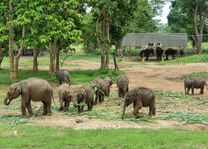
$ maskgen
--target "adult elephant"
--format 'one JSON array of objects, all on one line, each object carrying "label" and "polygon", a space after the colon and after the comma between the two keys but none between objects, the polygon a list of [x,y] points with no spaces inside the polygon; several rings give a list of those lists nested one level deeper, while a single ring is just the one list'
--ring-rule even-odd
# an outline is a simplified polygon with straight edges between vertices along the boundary
[{"label": "adult elephant", "polygon": [[170,54],[172,57],[172,59],[175,59],[177,55],[177,50],[176,50],[172,48],[168,48],[165,52],[166,58],[167,61]]},{"label": "adult elephant", "polygon": [[156,47],[156,52],[157,60],[162,60],[163,50],[161,47]]},{"label": "adult elephant", "polygon": [[13,84],[9,86],[7,94],[4,100],[4,104],[7,105],[9,105],[12,100],[20,96],[21,94],[21,107],[22,115],[25,116],[26,114],[26,109],[28,110],[29,114],[29,115],[33,115],[32,109],[31,106],[31,100],[34,101],[40,101],[43,103],[44,107],[43,115],[51,115],[51,102],[53,98],[53,93],[52,88],[49,83],[45,80],[38,78],[29,78],[29,79],[21,81],[17,83]]},{"label": "adult elephant", "polygon": [[150,55],[154,55],[154,49],[150,48],[145,48],[147,49],[141,50],[139,54],[142,59],[145,57],[145,60],[148,60]]}]

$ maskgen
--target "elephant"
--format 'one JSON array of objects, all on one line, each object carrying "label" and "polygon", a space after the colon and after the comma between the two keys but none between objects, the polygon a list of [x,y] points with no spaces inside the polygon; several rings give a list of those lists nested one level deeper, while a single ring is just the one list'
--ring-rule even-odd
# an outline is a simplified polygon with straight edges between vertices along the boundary
[{"label": "elephant", "polygon": [[78,108],[78,113],[83,112],[84,104],[84,103],[87,104],[88,107],[88,111],[92,110],[93,106],[94,98],[94,94],[93,89],[89,86],[72,86],[74,87],[67,85],[69,84],[61,84],[63,85],[59,86],[58,92],[60,104],[60,111],[67,111],[69,106],[72,101],[74,106],[74,107]]},{"label": "elephant", "polygon": [[113,83],[112,79],[109,77],[107,77],[103,79],[104,83],[104,87],[103,87],[105,95],[105,96],[109,97],[110,91],[110,89]]},{"label": "elephant", "polygon": [[160,47],[156,47],[156,52],[157,60],[162,60],[163,53],[163,49]]},{"label": "elephant", "polygon": [[96,95],[94,104],[95,103],[96,105],[98,100],[100,104],[101,103],[104,101],[104,97],[106,96],[108,97],[110,93],[110,89],[112,84],[113,84],[112,79],[111,80],[108,76],[107,78],[101,79],[96,79],[90,82],[90,86],[93,88],[97,87],[95,88],[97,88],[95,93]]},{"label": "elephant", "polygon": [[145,48],[147,49],[141,50],[139,54],[142,59],[145,57],[145,60],[148,60],[150,55],[152,55],[150,54],[154,55],[154,49],[150,48]]},{"label": "elephant", "polygon": [[53,98],[53,93],[51,85],[45,80],[44,79],[36,78],[28,78],[30,79],[23,80],[17,83],[13,84],[9,86],[7,94],[4,100],[4,104],[7,105],[9,105],[12,100],[20,96],[21,94],[21,111],[23,116],[26,116],[26,109],[28,110],[29,114],[29,115],[33,115],[32,109],[31,106],[31,100],[34,101],[40,101],[43,103],[44,107],[43,115],[51,115],[51,102]]},{"label": "elephant", "polygon": [[127,77],[123,75],[122,75],[118,77],[117,80],[116,84],[118,89],[118,97],[120,97],[124,98],[125,93],[128,92],[129,88],[129,81]]},{"label": "elephant", "polygon": [[185,94],[189,94],[190,88],[192,92],[192,96],[194,93],[194,88],[199,89],[200,89],[200,94],[203,94],[204,92],[204,88],[206,84],[207,86],[206,80],[202,78],[187,78],[184,80],[184,84]]},{"label": "elephant", "polygon": [[72,98],[73,103],[78,103],[74,106],[77,106],[78,110],[79,113],[83,112],[84,106],[84,104],[87,104],[88,108],[88,111],[91,111],[93,107],[94,101],[94,93],[92,87],[88,86],[83,86],[76,88],[74,91]]},{"label": "elephant", "polygon": [[168,48],[165,52],[166,58],[166,60],[168,60],[168,56],[171,55],[172,55],[172,59],[175,59],[177,55],[177,50],[176,50],[172,48]]},{"label": "elephant", "polygon": [[60,105],[60,111],[67,111],[70,104],[72,102],[73,90],[71,86],[68,85],[70,84],[63,84],[59,86],[58,90],[58,94]]},{"label": "elephant", "polygon": [[184,57],[186,54],[184,50],[182,49],[180,49],[178,54],[180,58],[181,57]]},{"label": "elephant", "polygon": [[[100,104],[101,103],[104,101],[105,94],[103,90],[104,85],[105,87],[103,80],[101,79],[97,79],[95,80],[94,80],[90,82],[90,86],[94,89],[96,88],[95,93],[95,100],[94,104],[97,104],[98,100]],[[106,90],[104,91],[107,91],[107,87]]]},{"label": "elephant", "polygon": [[135,115],[135,119],[136,118],[140,117],[138,116],[139,112],[138,111],[143,107],[149,107],[149,116],[156,115],[155,98],[155,96],[152,90],[148,88],[142,87],[138,87],[126,93],[124,97],[124,101],[123,110],[122,119],[124,119],[124,115],[125,113],[126,107],[133,103],[133,107],[134,109],[133,114]]},{"label": "elephant", "polygon": [[55,72],[56,78],[58,81],[59,85],[64,84],[62,83],[67,83],[71,84],[70,77],[70,75],[68,71],[66,70],[59,70]]}]

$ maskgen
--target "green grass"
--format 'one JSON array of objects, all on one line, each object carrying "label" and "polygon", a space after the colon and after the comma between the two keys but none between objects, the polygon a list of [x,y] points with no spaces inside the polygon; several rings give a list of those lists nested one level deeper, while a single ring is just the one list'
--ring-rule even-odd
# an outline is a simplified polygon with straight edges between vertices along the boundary
[{"label": "green grass", "polygon": [[194,72],[192,73],[183,75],[184,78],[199,77],[203,78],[208,79],[208,72]]},{"label": "green grass", "polygon": [[186,149],[193,148],[207,148],[208,146],[207,137],[208,139],[208,131],[190,131],[186,130],[166,129],[161,129],[157,130],[153,129],[107,129],[85,130],[75,130],[68,128],[56,128],[44,127],[33,125],[18,125],[16,126],[4,125],[0,123],[0,148],[41,148],[48,148],[52,149],[61,148],[63,149],[68,148],[73,148],[78,149],[83,148],[130,148],[135,148],[156,149],[165,148],[174,149],[178,149],[182,148]]},{"label": "green grass", "polygon": [[164,120],[173,120],[182,122],[186,124],[208,124],[208,115],[206,114],[201,114],[186,112],[173,112],[169,113],[161,118]]},{"label": "green grass", "polygon": [[[113,81],[123,72],[119,71],[116,71],[108,69],[104,69],[106,70],[78,70],[70,71],[71,78],[72,82],[76,84],[81,83],[85,84],[94,79],[97,78],[111,77],[113,80]],[[7,69],[3,69],[1,70],[0,71],[1,76],[0,79],[0,84],[9,84],[28,78],[33,77],[37,77],[45,79],[51,82],[56,82],[56,79],[54,74],[49,74],[48,71],[44,70],[40,70],[36,72],[32,70],[28,70],[22,69],[19,70],[18,80],[14,81],[10,80],[9,77],[9,70]]]},{"label": "green grass", "polygon": [[193,63],[197,63],[208,62],[208,54],[200,54],[198,55],[193,55],[180,58],[179,58],[172,60],[160,62],[157,64],[163,64],[161,65],[165,64],[167,65],[168,64],[178,64]]}]

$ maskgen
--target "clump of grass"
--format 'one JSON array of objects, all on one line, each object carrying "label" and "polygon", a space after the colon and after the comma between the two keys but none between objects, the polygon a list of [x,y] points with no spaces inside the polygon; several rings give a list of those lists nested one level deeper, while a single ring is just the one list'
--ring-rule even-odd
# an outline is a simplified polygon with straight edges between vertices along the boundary
[{"label": "clump of grass", "polygon": [[161,118],[164,120],[174,120],[184,122],[186,124],[208,124],[208,115],[202,114],[193,113],[185,112],[176,112],[174,113],[170,113],[166,115],[165,115]]},{"label": "clump of grass", "polygon": [[12,116],[4,115],[0,115],[0,121],[4,123],[10,123],[8,124],[18,125],[25,124],[29,122],[27,118],[23,118],[19,116]]},{"label": "clump of grass", "polygon": [[198,77],[208,79],[208,72],[195,72],[191,73],[183,75],[183,78],[187,78]]},{"label": "clump of grass", "polygon": [[156,94],[158,100],[160,100],[166,98],[170,98],[176,100],[190,100],[188,101],[193,100],[192,96],[184,94],[185,93],[179,92],[166,91],[162,90],[155,90],[155,94]]},{"label": "clump of grass", "polygon": [[166,64],[178,64],[193,63],[208,62],[208,55],[206,54],[199,54],[197,55],[193,55],[180,58],[175,59],[173,60],[165,61],[158,63],[163,65]]}]

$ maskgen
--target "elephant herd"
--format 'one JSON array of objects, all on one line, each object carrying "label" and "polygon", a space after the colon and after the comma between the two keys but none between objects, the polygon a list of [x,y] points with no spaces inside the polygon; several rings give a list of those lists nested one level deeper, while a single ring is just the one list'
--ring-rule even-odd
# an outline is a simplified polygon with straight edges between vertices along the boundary
[{"label": "elephant herd", "polygon": [[[183,49],[182,51],[182,49],[178,51],[178,50],[172,48],[168,48],[167,51],[166,49],[164,53],[164,50],[160,47],[156,47],[155,51],[157,60],[162,60],[163,58],[163,52],[165,55],[165,59],[168,60],[170,55],[171,57],[172,55],[172,59],[175,59],[177,57],[181,57],[185,56],[185,53]],[[144,57],[146,61],[149,60],[149,57],[154,55],[154,49],[152,48],[147,48],[145,49],[140,51],[139,56],[143,59]]]},{"label": "elephant herd", "polygon": [[[80,86],[72,85],[71,84],[70,76],[68,71],[64,70],[60,70],[55,74],[59,84],[58,91],[58,95],[60,106],[59,110],[64,112],[68,110],[70,103],[72,103],[79,113],[83,112],[85,104],[87,106],[87,110],[91,111],[98,102],[103,104],[105,97],[110,96],[110,90],[113,83],[112,79],[108,77],[103,79],[99,78],[91,81],[89,84]],[[4,105],[9,105],[11,101],[21,95],[21,111],[23,116],[25,116],[28,110],[29,115],[33,115],[31,105],[31,101],[39,101],[43,103],[43,115],[52,115],[51,106],[53,100],[54,102],[53,90],[50,84],[46,80],[38,78],[30,78],[13,84],[9,86],[8,91],[4,100]],[[117,78],[116,84],[118,89],[118,97],[123,99],[124,102],[123,107],[122,119],[124,118],[126,107],[133,103],[133,113],[136,118],[140,117],[139,116],[139,110],[143,107],[149,107],[149,115],[151,116],[156,114],[155,96],[153,91],[151,89],[143,87],[137,87],[129,91],[129,79],[124,75],[122,75]],[[190,78],[184,80],[184,85],[185,93],[188,94],[191,88],[192,94],[194,94],[194,88],[201,89],[199,94],[203,94],[205,85],[207,85],[206,80],[201,78]]]}]

